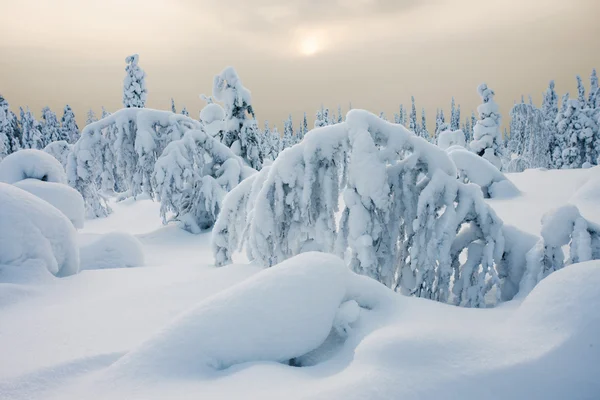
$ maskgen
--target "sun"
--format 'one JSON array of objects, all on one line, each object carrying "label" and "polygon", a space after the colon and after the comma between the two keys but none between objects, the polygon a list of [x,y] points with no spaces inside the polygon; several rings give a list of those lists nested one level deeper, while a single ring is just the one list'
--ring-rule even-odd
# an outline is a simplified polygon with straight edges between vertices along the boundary
[{"label": "sun", "polygon": [[306,37],[300,42],[299,51],[301,55],[309,57],[314,55],[318,53],[322,49],[320,44],[316,37],[310,36],[311,37]]}]

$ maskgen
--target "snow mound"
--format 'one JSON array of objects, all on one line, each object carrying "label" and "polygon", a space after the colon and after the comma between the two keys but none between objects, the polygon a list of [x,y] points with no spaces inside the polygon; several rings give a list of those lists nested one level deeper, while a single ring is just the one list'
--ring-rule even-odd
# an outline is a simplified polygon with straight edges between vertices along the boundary
[{"label": "snow mound", "polygon": [[505,177],[503,173],[490,162],[484,158],[459,146],[450,146],[447,151],[449,156],[455,164],[458,171],[459,177],[466,181],[474,183],[481,187],[483,193],[486,198],[507,198],[519,195],[520,193],[516,186]]},{"label": "snow mound", "polygon": [[437,143],[439,147],[445,150],[453,146],[459,146],[463,148],[466,146],[465,134],[462,130],[450,131],[452,130],[447,130],[440,133],[438,139]]},{"label": "snow mound", "polygon": [[45,182],[35,179],[28,178],[24,180],[16,182],[14,185],[46,201],[59,210],[71,221],[75,228],[81,229],[84,225],[84,217],[85,211],[83,198],[79,192],[67,185],[53,182]]},{"label": "snow mound", "polygon": [[364,278],[353,275],[341,259],[332,255],[312,252],[302,254],[287,260],[205,300],[175,321],[169,326],[116,363],[112,369],[116,376],[132,375],[140,377],[150,377],[154,375],[196,376],[227,368],[236,364],[254,361],[288,362],[317,348],[326,340],[335,324],[341,331],[358,318],[356,307],[351,303],[344,303],[347,294],[352,292],[349,282],[353,279]]},{"label": "snow mound", "polygon": [[210,103],[203,108],[200,113],[200,120],[205,124],[210,124],[216,121],[225,121],[225,110],[218,104],[214,103]]},{"label": "snow mound", "polygon": [[144,265],[144,255],[142,245],[139,240],[130,234],[118,232],[103,234],[97,239],[80,247],[80,262],[82,270],[137,267]]},{"label": "snow mound", "polygon": [[79,269],[79,253],[76,241],[76,231],[73,225],[63,213],[49,203],[17,187],[0,182],[0,265],[19,266],[28,266],[41,261],[51,273],[57,276],[65,276],[77,273]]},{"label": "snow mound", "polygon": [[576,191],[571,198],[570,202],[578,205],[583,202],[584,203],[586,202],[598,204],[600,201],[600,167],[595,167],[587,182]]},{"label": "snow mound", "polygon": [[24,149],[11,154],[3,159],[0,163],[0,182],[8,183],[12,184],[28,178],[51,182],[67,184],[67,179],[65,170],[58,160],[51,155],[43,151],[34,149]]}]

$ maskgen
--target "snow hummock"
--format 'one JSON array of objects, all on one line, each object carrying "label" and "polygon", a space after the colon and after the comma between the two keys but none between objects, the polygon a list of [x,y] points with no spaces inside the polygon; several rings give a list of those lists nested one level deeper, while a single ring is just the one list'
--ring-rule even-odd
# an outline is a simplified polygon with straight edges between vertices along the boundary
[{"label": "snow hummock", "polygon": [[14,185],[46,201],[61,211],[72,223],[75,227],[79,229],[83,228],[85,211],[83,198],[80,193],[66,184],[51,182],[46,182],[29,178],[24,180],[16,182]]},{"label": "snow hummock", "polygon": [[144,255],[142,245],[138,239],[128,233],[118,232],[103,234],[80,247],[81,270],[98,269],[136,267],[144,265]]},{"label": "snow hummock", "polygon": [[65,276],[77,273],[79,269],[79,254],[76,242],[76,232],[74,226],[64,214],[49,203],[17,187],[0,182],[0,265],[18,266],[27,267],[34,265],[43,265],[53,274],[59,276]]},{"label": "snow hummock", "polygon": [[43,151],[34,149],[20,150],[7,156],[0,163],[0,182],[9,183],[11,184],[26,179],[37,179],[43,181],[67,184],[67,178],[64,169],[58,160],[51,155]]}]

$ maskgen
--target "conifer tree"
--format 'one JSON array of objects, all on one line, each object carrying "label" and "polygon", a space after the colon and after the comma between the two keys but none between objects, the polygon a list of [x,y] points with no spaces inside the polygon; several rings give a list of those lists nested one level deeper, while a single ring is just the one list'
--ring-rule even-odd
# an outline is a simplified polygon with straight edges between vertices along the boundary
[{"label": "conifer tree", "polygon": [[189,118],[189,113],[186,107],[184,106],[181,111],[181,114],[185,116],[188,116]]},{"label": "conifer tree", "polygon": [[409,128],[413,133],[418,134],[418,130],[417,119],[417,115],[414,96],[411,96],[411,110],[409,122]]},{"label": "conifer tree", "polygon": [[75,116],[70,106],[67,104],[64,109],[63,115],[61,119],[61,139],[59,140],[64,140],[71,144],[77,142],[80,136],[80,132],[75,119]]},{"label": "conifer tree", "polygon": [[175,114],[177,113],[174,100],[175,99],[171,98],[171,112]]},{"label": "conifer tree", "polygon": [[98,120],[95,113],[91,108],[90,110],[88,110],[86,117],[86,126]]},{"label": "conifer tree", "polygon": [[126,75],[124,79],[123,92],[123,106],[126,108],[130,108],[134,107],[141,108],[145,107],[147,96],[147,91],[145,79],[147,74],[138,66],[139,56],[137,53],[126,58],[127,65],[125,69]]},{"label": "conifer tree", "polygon": [[427,128],[426,119],[425,109],[423,108],[422,107],[421,119],[420,136],[424,138],[425,140],[430,141],[432,140],[431,136]]},{"label": "conifer tree", "polygon": [[60,127],[56,114],[48,107],[44,107],[42,110],[42,117],[43,121],[42,126],[42,137],[44,147],[50,143],[61,140]]},{"label": "conifer tree", "polygon": [[501,168],[501,154],[502,138],[500,132],[500,123],[501,119],[497,105],[494,100],[495,93],[484,83],[478,87],[478,92],[482,99],[483,103],[478,106],[479,118],[474,129],[474,138],[470,145],[471,149],[480,156],[488,160],[499,169]]}]

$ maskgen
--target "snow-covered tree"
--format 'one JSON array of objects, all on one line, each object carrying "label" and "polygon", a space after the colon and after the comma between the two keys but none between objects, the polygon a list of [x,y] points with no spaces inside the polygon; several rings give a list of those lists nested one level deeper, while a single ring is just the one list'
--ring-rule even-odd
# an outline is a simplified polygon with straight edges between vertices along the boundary
[{"label": "snow-covered tree", "polygon": [[[276,264],[303,251],[318,250],[342,254],[349,250],[349,266],[355,271],[369,276],[403,293],[471,307],[486,306],[486,295],[496,288],[496,296],[501,296],[501,284],[510,271],[499,267],[505,250],[502,223],[485,201],[479,186],[458,181],[456,168],[446,152],[416,136],[400,125],[391,124],[365,111],[352,109],[343,123],[313,131],[299,144],[285,151],[272,165],[262,183],[259,175],[252,182],[231,192],[224,199],[225,208],[216,224],[219,228],[213,237],[215,255],[219,264],[230,262],[231,253],[245,241],[251,259],[268,266]],[[339,224],[337,216],[342,192],[344,208]],[[460,257],[465,249],[467,253],[466,262]],[[252,210],[251,218],[240,215]],[[257,192],[251,188],[261,186]]]},{"label": "snow-covered tree", "polygon": [[325,114],[325,110],[322,104],[321,107],[316,113],[314,125],[315,129],[327,125],[327,122]]},{"label": "snow-covered tree", "polygon": [[189,117],[189,113],[186,107],[184,106],[181,111],[181,114],[185,116]]},{"label": "snow-covered tree", "polygon": [[460,105],[456,106],[454,97],[452,97],[451,106],[451,112],[450,129],[454,131],[458,130],[460,127]]},{"label": "snow-covered tree", "polygon": [[414,96],[411,96],[411,110],[409,120],[409,130],[415,133],[415,134],[419,134],[419,131],[417,121],[417,115]]},{"label": "snow-covered tree", "polygon": [[66,105],[64,109],[62,118],[61,119],[61,139],[59,140],[64,140],[70,143],[75,143],[79,139],[80,135],[79,129],[77,125],[74,113],[69,105]]},{"label": "snow-covered tree", "polygon": [[588,109],[582,109],[579,100],[569,99],[556,117],[556,121],[559,143],[564,145],[561,155],[562,161],[557,165],[561,168],[579,168],[596,164],[598,155],[595,147],[594,132],[597,131],[597,124],[589,115]]},{"label": "snow-covered tree", "polygon": [[[245,178],[251,175],[253,171],[244,166],[242,159],[234,154],[229,148],[202,130],[190,130],[184,134],[182,138],[169,143],[157,161],[153,173],[153,180],[157,199],[161,202],[160,212],[164,223],[173,220],[179,221],[181,227],[193,233],[210,228],[214,223],[220,211],[222,201],[226,193],[232,189]],[[255,123],[255,120],[248,120],[243,129],[249,124]],[[168,213],[173,213],[172,217],[168,218]]]},{"label": "snow-covered tree", "polygon": [[343,122],[343,117],[341,107],[341,105],[338,105],[338,108],[337,123],[339,123]]},{"label": "snow-covered tree", "polygon": [[26,111],[20,108],[20,113],[21,119],[20,123],[22,128],[23,136],[23,148],[40,149],[44,148],[45,141],[43,138],[41,130],[41,124],[36,120],[28,107]]},{"label": "snow-covered tree", "polygon": [[494,93],[485,83],[478,86],[478,92],[484,103],[478,106],[479,119],[474,128],[474,137],[470,144],[471,149],[480,156],[486,159],[498,168],[501,168],[501,159],[500,161],[502,140],[500,129],[500,123],[501,119],[497,105],[494,100]]},{"label": "snow-covered tree", "polygon": [[421,119],[421,126],[419,130],[419,135],[428,141],[432,141],[432,138],[427,128],[426,117],[425,110],[426,109],[422,108]]},{"label": "snow-covered tree", "polygon": [[88,111],[86,117],[86,125],[90,125],[89,124],[97,121],[98,119],[96,116],[95,112],[91,109],[89,110]]},{"label": "snow-covered tree", "polygon": [[[545,159],[544,163],[546,168],[556,168],[553,158],[553,155],[555,151],[555,147],[558,145],[556,137],[557,133],[555,120],[558,113],[558,97],[555,88],[555,82],[552,80],[543,95],[542,106],[541,110],[543,122],[543,130],[548,142],[547,152],[544,157]],[[560,149],[556,151],[563,152]]]},{"label": "snow-covered tree", "polygon": [[177,114],[175,103],[173,98],[171,98],[171,112],[175,114],[176,112]]},{"label": "snow-covered tree", "polygon": [[592,71],[590,78],[590,89],[588,101],[588,107],[591,109],[600,109],[600,91],[596,69],[594,68]]},{"label": "snow-covered tree", "polygon": [[18,119],[14,113],[9,108],[9,104],[4,97],[0,93],[0,160],[7,155],[17,151],[21,148],[22,142],[22,134]]},{"label": "snow-covered tree", "polygon": [[222,71],[219,75],[215,76],[213,84],[213,95],[215,99],[223,103],[226,116],[226,129],[222,143],[233,150],[237,154],[248,161],[248,150],[242,142],[241,137],[242,128],[247,120],[255,119],[251,98],[250,91],[244,87],[237,73],[234,68],[228,67]]},{"label": "snow-covered tree", "polygon": [[146,75],[145,73],[138,64],[139,60],[139,54],[135,54],[127,57],[125,61],[127,65],[125,69],[126,73],[123,86],[123,106],[126,108],[130,108],[134,107],[141,108],[145,107],[145,105],[147,98],[147,91],[145,79]]},{"label": "snow-covered tree", "polygon": [[48,144],[43,150],[47,153],[51,155],[58,160],[65,170],[68,162],[69,155],[72,149],[72,145],[69,144],[65,141],[61,140],[59,141],[54,141]]},{"label": "snow-covered tree", "polygon": [[283,148],[287,148],[290,147],[296,143],[296,140],[294,136],[293,123],[291,115],[289,115],[287,119],[284,122],[284,130],[282,139],[283,143],[282,144]]},{"label": "snow-covered tree", "polygon": [[577,82],[578,98],[579,105],[583,108],[585,105],[587,100],[585,94],[585,88],[583,84],[582,79],[579,74],[576,77]]},{"label": "snow-covered tree", "polygon": [[61,136],[60,131],[61,128],[56,115],[49,107],[44,107],[42,110],[42,124],[41,133],[42,131],[43,144],[46,145],[52,142],[56,141],[61,140]]},{"label": "snow-covered tree", "polygon": [[211,136],[222,142],[225,132],[226,128],[225,115],[225,110],[219,105],[210,101],[200,112],[200,120],[203,126],[205,131]]},{"label": "snow-covered tree", "polygon": [[308,131],[308,125],[306,112],[304,112],[303,117],[303,121],[301,127],[300,134],[300,138],[298,139],[302,140],[304,137],[304,136]]},{"label": "snow-covered tree", "polygon": [[264,158],[262,150],[262,140],[257,123],[255,119],[246,119],[242,128],[240,137],[242,149],[245,149],[246,159],[249,166],[257,170],[261,169],[263,164]]}]

